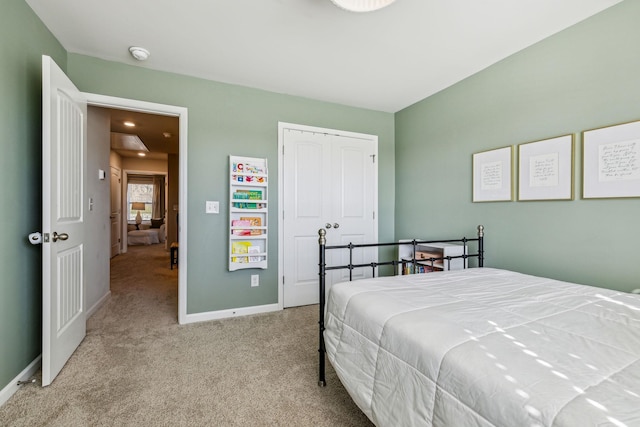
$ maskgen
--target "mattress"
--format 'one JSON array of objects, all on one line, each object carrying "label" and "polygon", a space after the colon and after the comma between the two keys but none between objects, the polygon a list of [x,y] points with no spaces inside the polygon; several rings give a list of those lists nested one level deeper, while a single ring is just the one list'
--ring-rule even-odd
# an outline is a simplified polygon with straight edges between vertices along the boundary
[{"label": "mattress", "polygon": [[325,343],[328,357],[345,387],[359,408],[378,426],[588,426],[593,425],[640,426],[640,296],[489,268],[474,269],[363,280],[332,285],[328,296],[325,321]]},{"label": "mattress", "polygon": [[148,245],[161,243],[164,239],[160,240],[160,229],[154,229],[137,230],[133,230],[128,232],[128,245]]}]

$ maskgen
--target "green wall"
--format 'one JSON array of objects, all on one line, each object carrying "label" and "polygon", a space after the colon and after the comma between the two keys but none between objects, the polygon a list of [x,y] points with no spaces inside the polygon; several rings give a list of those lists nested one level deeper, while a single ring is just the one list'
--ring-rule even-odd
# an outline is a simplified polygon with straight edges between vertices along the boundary
[{"label": "green wall", "polygon": [[[637,260],[637,247],[640,240],[640,199],[582,200],[581,131],[640,119],[640,57],[638,53],[640,2],[627,1],[598,14],[396,114],[396,239],[413,236],[439,238],[451,235],[474,235],[476,223],[485,225],[487,265],[528,273],[628,291],[640,287],[640,264]],[[575,201],[472,203],[471,161],[473,153],[562,135],[576,133],[575,168]]]},{"label": "green wall", "polygon": [[[3,0],[0,22],[0,131],[3,154],[0,158],[1,234],[9,244],[0,247],[0,389],[40,354],[41,326],[41,248],[27,244],[26,235],[41,228],[41,54],[51,55],[82,91],[182,106],[189,108],[188,189],[189,218],[188,313],[195,313],[277,302],[277,239],[270,238],[270,268],[261,272],[260,288],[249,288],[249,270],[227,273],[227,155],[268,157],[273,177],[277,169],[277,121],[282,121],[379,135],[379,239],[383,241],[412,236],[441,238],[460,234],[473,235],[477,223],[487,226],[487,265],[629,290],[639,287],[640,268],[633,255],[640,233],[637,227],[640,199],[471,204],[471,155],[475,152],[640,119],[640,58],[635,45],[640,36],[634,21],[640,14],[640,3],[627,1],[530,48],[454,86],[394,115],[240,87],[67,53],[22,0]],[[223,213],[217,216],[204,214],[204,200],[221,200]],[[580,138],[576,148],[576,194],[581,194]],[[270,180],[270,200],[277,200],[277,179]],[[271,204],[270,223],[275,224],[276,204]]]},{"label": "green wall", "polygon": [[66,65],[66,52],[23,0],[3,0],[0,22],[0,144],[2,151],[0,158],[0,202],[0,235],[5,243],[0,246],[0,390],[41,353],[41,248],[28,243],[27,234],[41,229],[41,55],[48,54],[64,69]]},{"label": "green wall", "polygon": [[[81,91],[180,106],[188,108],[188,251],[187,278],[188,284],[187,313],[195,313],[277,303],[278,294],[277,279],[278,254],[277,243],[277,203],[270,203],[269,269],[227,272],[228,230],[228,155],[263,157],[268,158],[270,173],[269,199],[277,201],[278,182],[277,127],[279,121],[379,135],[379,196],[380,202],[379,230],[380,239],[393,240],[394,209],[390,201],[394,200],[394,114],[354,108],[247,88],[107,61],[70,53],[67,66],[70,77]],[[221,204],[221,215],[206,215],[204,211],[205,200],[219,200]],[[251,288],[249,275],[260,273],[260,287]]]}]

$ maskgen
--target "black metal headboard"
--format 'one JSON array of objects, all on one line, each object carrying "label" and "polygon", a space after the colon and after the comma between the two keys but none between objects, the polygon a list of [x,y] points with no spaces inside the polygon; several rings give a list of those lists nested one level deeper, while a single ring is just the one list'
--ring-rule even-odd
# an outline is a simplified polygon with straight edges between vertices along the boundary
[{"label": "black metal headboard", "polygon": [[[377,268],[381,266],[392,266],[394,275],[398,274],[398,267],[407,263],[411,264],[414,268],[421,263],[428,265],[430,262],[433,267],[435,261],[447,262],[447,268],[453,259],[463,259],[463,268],[467,268],[469,258],[477,258],[479,267],[483,267],[484,261],[484,227],[480,224],[477,228],[477,238],[466,238],[443,240],[416,240],[385,243],[335,245],[326,246],[326,230],[321,228],[318,232],[319,236],[319,353],[319,377],[318,386],[326,386],[325,373],[325,348],[323,336],[324,328],[325,297],[326,285],[326,271],[349,269],[349,281],[353,281],[353,270],[361,268],[372,268],[373,277],[376,276]],[[361,248],[398,247],[412,245],[411,257],[402,260],[395,256],[393,260],[380,262],[376,261],[368,263],[353,264],[353,250]],[[435,243],[461,243],[464,249],[462,255],[452,256],[444,256],[439,258],[415,259],[418,245],[431,244]],[[349,249],[349,263],[342,265],[326,266],[326,250]],[[477,252],[472,254],[467,253],[467,242],[477,242]]]}]

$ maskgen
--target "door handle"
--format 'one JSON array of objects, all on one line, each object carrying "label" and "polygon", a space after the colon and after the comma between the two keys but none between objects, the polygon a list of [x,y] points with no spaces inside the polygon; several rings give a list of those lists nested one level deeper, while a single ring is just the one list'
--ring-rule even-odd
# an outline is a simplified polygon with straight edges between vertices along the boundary
[{"label": "door handle", "polygon": [[326,223],[325,227],[328,229],[332,228],[332,225],[330,223]]},{"label": "door handle", "polygon": [[340,225],[338,223],[334,223],[333,227],[336,229],[339,228]]},{"label": "door handle", "polygon": [[52,239],[54,243],[55,242],[58,240],[62,240],[64,241],[68,239],[69,237],[67,233],[63,233],[59,234],[56,232],[55,233],[54,231]]}]

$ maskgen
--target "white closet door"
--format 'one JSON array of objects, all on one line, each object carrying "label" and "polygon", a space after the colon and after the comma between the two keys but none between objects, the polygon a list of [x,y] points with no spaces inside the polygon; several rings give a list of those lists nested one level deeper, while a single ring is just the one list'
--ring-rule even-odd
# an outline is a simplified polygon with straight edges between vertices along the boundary
[{"label": "white closet door", "polygon": [[[322,130],[316,132],[294,129],[284,129],[282,134],[284,151],[282,160],[283,218],[283,302],[285,308],[318,303],[318,229],[325,228],[327,232],[327,244],[374,242],[377,235],[376,205],[377,177],[375,159],[377,152],[377,141],[368,136],[344,136]],[[327,261],[334,264],[336,255],[341,261],[348,262],[348,252],[337,253],[329,251]],[[327,285],[342,277],[349,276],[339,272],[330,272],[327,276]],[[363,277],[368,273],[364,271],[356,271],[353,277]],[[362,250],[353,260],[362,259]]]},{"label": "white closet door", "polygon": [[[376,222],[374,216],[377,208],[374,204],[376,199],[375,195],[374,156],[371,142],[357,138],[341,136],[332,137],[331,173],[332,183],[332,213],[328,219],[333,228],[327,230],[328,244],[333,245],[372,243],[376,242],[375,226]],[[375,255],[375,249],[356,249],[351,260],[355,264],[359,264],[373,260]],[[329,251],[330,258],[328,262],[344,265],[350,263],[349,250]],[[349,270],[339,270],[331,274],[331,280],[327,280],[328,284],[335,282],[349,279]],[[372,276],[372,269],[358,269],[353,271],[353,279],[359,279]]]}]

